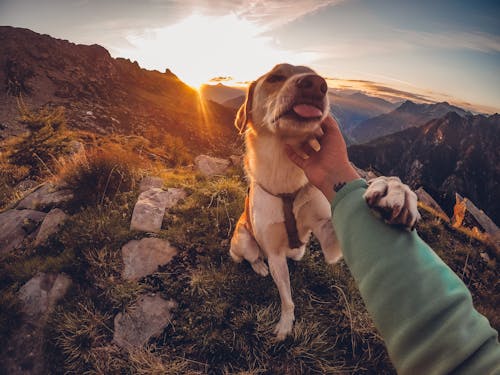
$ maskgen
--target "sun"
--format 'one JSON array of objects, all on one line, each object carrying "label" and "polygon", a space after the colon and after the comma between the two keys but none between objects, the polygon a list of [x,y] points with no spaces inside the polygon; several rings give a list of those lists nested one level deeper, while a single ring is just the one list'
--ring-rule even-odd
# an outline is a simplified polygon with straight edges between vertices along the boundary
[{"label": "sun", "polygon": [[274,40],[266,34],[267,29],[257,24],[241,18],[234,14],[222,16],[212,16],[193,14],[169,26],[147,30],[141,33],[133,33],[127,36],[129,47],[117,51],[122,56],[137,60],[142,67],[164,71],[167,67],[182,80],[194,88],[198,88],[204,83],[217,76],[231,76],[240,81],[252,80],[259,76],[276,64],[284,62],[307,64],[316,57],[309,53],[297,53],[279,48]]}]

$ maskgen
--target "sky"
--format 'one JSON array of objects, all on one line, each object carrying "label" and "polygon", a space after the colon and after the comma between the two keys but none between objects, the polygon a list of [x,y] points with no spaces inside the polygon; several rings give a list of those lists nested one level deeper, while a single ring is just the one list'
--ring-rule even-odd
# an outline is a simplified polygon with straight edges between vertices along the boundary
[{"label": "sky", "polygon": [[358,90],[392,99],[407,97],[419,101],[446,101],[485,113],[500,112],[500,1],[420,0],[249,0],[0,0],[0,24],[28,28],[41,33],[83,44],[100,44],[109,50],[112,56],[129,58],[145,68],[163,71],[168,68],[189,84],[196,87],[202,83],[222,81],[234,85],[254,80],[278,63],[285,62],[310,66],[328,79],[330,87]]}]

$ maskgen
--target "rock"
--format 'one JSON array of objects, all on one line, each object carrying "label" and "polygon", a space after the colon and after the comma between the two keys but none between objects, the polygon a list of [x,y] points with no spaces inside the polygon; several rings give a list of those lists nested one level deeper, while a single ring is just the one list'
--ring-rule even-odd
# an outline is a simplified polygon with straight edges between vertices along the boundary
[{"label": "rock", "polygon": [[163,186],[163,181],[160,177],[146,176],[141,181],[139,186],[139,190],[141,193],[146,191],[152,188],[162,188]]},{"label": "rock", "polygon": [[500,253],[500,231],[496,224],[481,210],[475,206],[473,202],[457,193],[455,195],[456,199],[456,203],[454,207],[454,215],[451,220],[453,226],[458,227],[462,226],[477,227],[486,233],[490,240],[496,251]]},{"label": "rock", "polygon": [[26,179],[17,184],[14,188],[17,192],[22,193],[26,192],[31,189],[35,188],[35,187],[40,184],[34,180],[28,179]]},{"label": "rock", "polygon": [[140,194],[137,202],[134,208],[131,221],[130,229],[148,232],[159,232],[161,228],[162,223],[167,203],[170,195],[164,190],[157,188],[152,188]]},{"label": "rock", "polygon": [[0,214],[0,254],[5,254],[10,252],[20,246],[24,239],[34,231],[46,216],[46,213],[32,210],[21,210],[11,209]]},{"label": "rock", "polygon": [[156,233],[160,231],[166,208],[171,208],[177,204],[179,200],[184,199],[187,194],[183,189],[174,188],[170,188],[165,191],[158,188],[152,188],[140,194],[132,215],[131,224],[130,229]]},{"label": "rock", "polygon": [[166,208],[171,208],[175,206],[181,200],[186,198],[187,197],[187,193],[182,189],[178,188],[171,188],[167,189],[167,193],[168,193],[166,201]]},{"label": "rock", "polygon": [[34,243],[35,247],[40,245],[47,241],[50,236],[57,232],[67,218],[68,217],[62,210],[58,208],[54,208],[46,215],[42,223],[35,239]]},{"label": "rock", "polygon": [[67,276],[63,274],[51,274],[39,273],[22,286],[19,292],[19,297],[23,303],[23,311],[29,316],[38,316],[50,312],[56,304],[58,300],[64,296],[71,284],[71,279]]},{"label": "rock", "polygon": [[49,274],[39,273],[20,288],[19,297],[22,303],[23,312],[20,326],[16,328],[8,340],[4,340],[0,360],[0,373],[16,375],[41,375],[49,373],[44,350],[44,333],[47,320],[58,300],[64,296],[71,284],[69,277],[63,274]]},{"label": "rock", "polygon": [[70,155],[74,155],[76,154],[83,153],[85,150],[84,144],[81,142],[79,141],[73,140],[70,142],[69,143],[67,148]]},{"label": "rock", "polygon": [[61,190],[53,184],[48,183],[44,184],[26,197],[17,205],[17,209],[28,209],[45,211],[68,202],[74,197],[71,191],[66,189]]},{"label": "rock", "polygon": [[171,320],[171,310],[176,307],[176,303],[171,300],[167,301],[157,295],[152,296],[148,295],[141,297],[137,303],[132,306],[127,312],[117,314],[114,320],[114,331],[113,340],[118,346],[128,349],[140,347],[147,343],[151,337],[159,335]]},{"label": "rock", "polygon": [[177,253],[177,249],[171,246],[168,241],[155,238],[144,238],[140,240],[132,240],[122,247],[122,255],[124,266],[122,277],[127,280],[135,281],[145,276],[155,272],[159,266],[168,263]]},{"label": "rock", "polygon": [[450,220],[450,219],[443,209],[440,206],[422,187],[419,187],[415,192],[418,198],[418,200],[433,211],[435,215],[441,218],[447,222],[451,221]]},{"label": "rock", "polygon": [[216,175],[220,175],[225,173],[229,166],[231,162],[229,160],[217,158],[205,155],[198,155],[194,160],[196,167],[200,173],[208,177]]},{"label": "rock", "polygon": [[233,166],[239,166],[243,164],[243,159],[244,161],[243,155],[231,155],[230,158],[229,158]]}]

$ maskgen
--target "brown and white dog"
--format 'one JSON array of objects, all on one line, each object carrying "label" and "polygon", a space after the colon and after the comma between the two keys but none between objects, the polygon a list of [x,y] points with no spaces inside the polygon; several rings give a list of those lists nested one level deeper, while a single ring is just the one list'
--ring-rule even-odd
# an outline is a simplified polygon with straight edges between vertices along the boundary
[{"label": "brown and white dog", "polygon": [[[280,64],[251,84],[248,90],[246,100],[239,110],[235,122],[236,127],[245,135],[246,150],[245,167],[249,182],[249,192],[245,204],[245,209],[238,222],[231,241],[230,255],[238,263],[245,258],[259,275],[267,276],[270,271],[281,297],[281,317],[275,329],[278,340],[283,340],[292,330],[294,318],[294,305],[291,294],[287,257],[298,261],[303,257],[311,232],[316,236],[320,243],[327,263],[332,264],[339,260],[342,254],[332,225],[330,204],[323,194],[309,183],[303,171],[289,160],[285,150],[285,143],[296,148],[319,134],[321,122],[329,115],[328,87],[325,80],[308,67]],[[396,178],[382,178],[373,179],[364,197],[370,205],[390,212],[394,222],[411,228],[419,218],[416,195]]]}]

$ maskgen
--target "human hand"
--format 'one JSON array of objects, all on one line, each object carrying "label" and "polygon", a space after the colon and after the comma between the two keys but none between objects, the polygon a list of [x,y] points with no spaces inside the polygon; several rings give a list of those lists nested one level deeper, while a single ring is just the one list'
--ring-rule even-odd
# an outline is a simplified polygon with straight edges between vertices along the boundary
[{"label": "human hand", "polygon": [[298,166],[304,171],[311,184],[319,188],[330,202],[333,200],[336,190],[338,191],[345,184],[360,177],[349,161],[347,151],[346,145],[336,121],[329,115],[321,125],[324,134],[319,141],[321,147],[319,151],[315,151],[309,144],[303,144],[300,149],[307,157],[305,158],[299,155],[290,145],[286,145],[287,156]]}]

